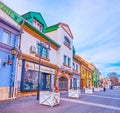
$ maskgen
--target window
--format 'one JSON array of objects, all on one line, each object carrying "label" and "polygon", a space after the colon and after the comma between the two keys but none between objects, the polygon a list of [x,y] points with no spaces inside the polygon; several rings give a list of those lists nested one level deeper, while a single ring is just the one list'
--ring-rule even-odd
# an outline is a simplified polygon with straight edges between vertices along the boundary
[{"label": "window", "polygon": [[76,63],[76,70],[78,73],[78,65]]},{"label": "window", "polygon": [[23,91],[36,90],[38,89],[38,72],[37,72],[33,70],[26,70],[28,71],[24,71],[23,77],[24,77],[23,81],[24,81],[22,84],[23,86],[21,90]]},{"label": "window", "polygon": [[73,88],[75,88],[76,90],[77,86],[77,78],[74,78],[73,81]]},{"label": "window", "polygon": [[64,40],[64,42],[66,45],[70,47],[70,41],[65,35]]},{"label": "window", "polygon": [[[31,91],[38,90],[38,72],[33,70],[28,70],[26,71],[25,69],[23,76],[21,77],[23,77],[22,81],[23,79],[21,86],[22,84],[21,89],[23,91]],[[50,75],[46,73],[41,73],[40,88],[42,90],[50,90],[51,86],[51,75]]]},{"label": "window", "polygon": [[40,89],[43,90],[50,90],[51,86],[51,75],[50,75],[46,73],[41,73],[41,80],[40,84],[41,82]]},{"label": "window", "polygon": [[68,65],[69,67],[71,63],[71,59],[69,58],[68,58]]},{"label": "window", "polygon": [[47,48],[43,48],[42,51],[42,57],[47,58],[48,58],[48,52]]},{"label": "window", "polygon": [[65,55],[64,56],[64,64],[68,66],[71,66],[71,59]]},{"label": "window", "polygon": [[[42,48],[42,45],[38,43],[37,46],[37,52],[39,55],[45,58],[48,58],[48,49],[45,47],[43,46]],[[41,54],[42,54],[43,55],[41,55]]]},{"label": "window", "polygon": [[10,32],[5,30],[3,32],[2,43],[9,45],[10,45]]},{"label": "window", "polygon": [[66,64],[66,60],[67,58],[64,54],[64,64]]},{"label": "window", "polygon": [[73,69],[75,69],[75,63],[73,63]]},{"label": "window", "polygon": [[42,26],[38,21],[34,20],[33,22],[33,26],[37,28],[38,30],[42,32]]}]

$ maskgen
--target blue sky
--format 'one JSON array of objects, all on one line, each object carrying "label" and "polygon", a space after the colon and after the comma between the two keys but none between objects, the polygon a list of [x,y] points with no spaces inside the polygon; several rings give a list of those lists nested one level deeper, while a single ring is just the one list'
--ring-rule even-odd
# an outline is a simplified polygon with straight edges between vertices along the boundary
[{"label": "blue sky", "polygon": [[116,72],[120,75],[120,0],[0,0],[2,1],[11,8],[19,14],[23,14],[29,11],[34,11],[41,12],[41,13],[47,24],[49,26],[53,25],[60,22],[63,22],[69,25],[74,37],[74,45],[76,49],[76,53],[85,59],[89,62],[94,64],[99,69],[103,76],[107,75],[108,72]]}]

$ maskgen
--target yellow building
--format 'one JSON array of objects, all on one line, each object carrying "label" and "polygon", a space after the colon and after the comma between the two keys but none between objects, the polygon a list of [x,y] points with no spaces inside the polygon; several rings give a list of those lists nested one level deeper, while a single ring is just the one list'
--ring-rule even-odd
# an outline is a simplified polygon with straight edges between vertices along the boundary
[{"label": "yellow building", "polygon": [[76,57],[80,60],[81,64],[80,66],[80,70],[81,78],[80,77],[81,81],[81,86],[80,84],[81,88],[82,89],[83,89],[87,87],[92,87],[92,78],[94,67],[89,63],[85,60],[79,56],[77,55]]}]

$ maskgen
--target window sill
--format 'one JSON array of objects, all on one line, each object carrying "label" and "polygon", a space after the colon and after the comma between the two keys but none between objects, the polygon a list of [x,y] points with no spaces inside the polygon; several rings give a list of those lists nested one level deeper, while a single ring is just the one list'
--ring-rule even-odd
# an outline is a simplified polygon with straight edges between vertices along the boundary
[{"label": "window sill", "polygon": [[63,65],[69,68],[71,68],[71,66],[69,66],[63,63]]},{"label": "window sill", "polygon": [[65,46],[71,50],[71,47],[67,45],[64,43]]},{"label": "window sill", "polygon": [[73,74],[80,75],[80,73],[79,73],[75,70],[73,70]]},{"label": "window sill", "polygon": [[73,69],[73,71],[79,72],[78,71],[78,70]]},{"label": "window sill", "polygon": [[42,57],[38,54],[35,54],[35,56],[44,60],[49,61],[50,61],[50,59]]}]

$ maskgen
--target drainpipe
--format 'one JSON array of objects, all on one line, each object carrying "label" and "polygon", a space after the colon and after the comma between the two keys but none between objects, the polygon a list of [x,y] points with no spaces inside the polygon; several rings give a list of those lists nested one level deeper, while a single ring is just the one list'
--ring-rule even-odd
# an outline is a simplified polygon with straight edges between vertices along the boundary
[{"label": "drainpipe", "polygon": [[[16,67],[15,67],[17,63],[16,64],[17,60],[17,56],[13,54],[12,55],[12,59],[11,72],[10,81],[10,85],[9,98],[12,98],[14,95],[13,96],[14,92],[14,84],[16,80],[17,82],[17,74],[18,74],[17,72],[15,77],[15,73],[14,69],[16,69]],[[18,49],[16,50],[18,54],[19,51],[20,55],[21,58],[21,49],[20,51],[21,47],[21,35],[23,32],[22,33],[22,28],[24,24],[24,21],[23,21],[21,26],[20,33],[15,35],[14,39],[15,37],[14,42],[14,47],[12,48],[17,48],[15,47],[16,41],[16,36],[19,36],[19,40]],[[15,61],[16,58],[16,63]],[[17,67],[18,68],[18,64]],[[18,70],[19,69],[17,69],[17,70]]]}]

